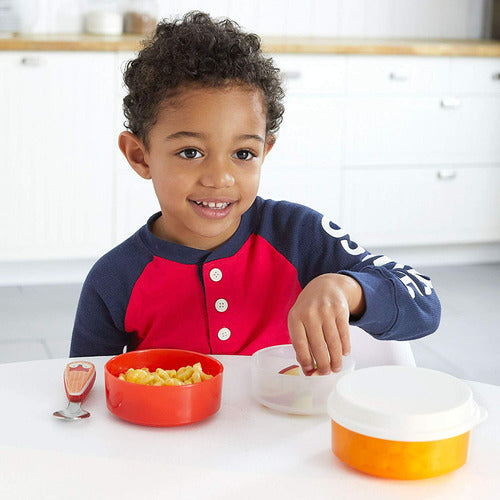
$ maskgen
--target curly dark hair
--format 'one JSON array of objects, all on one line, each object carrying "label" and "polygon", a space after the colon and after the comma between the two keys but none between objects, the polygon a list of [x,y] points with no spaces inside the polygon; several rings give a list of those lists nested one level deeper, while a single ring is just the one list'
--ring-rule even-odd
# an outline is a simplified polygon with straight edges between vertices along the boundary
[{"label": "curly dark hair", "polygon": [[261,90],[267,110],[266,117],[266,133],[276,133],[282,121],[284,110],[283,102],[284,92],[282,88],[279,69],[274,66],[271,58],[264,57],[260,45],[260,39],[257,35],[243,32],[238,24],[228,19],[214,20],[207,14],[197,11],[186,13],[182,19],[166,20],[159,22],[151,39],[144,42],[144,46],[136,58],[128,62],[124,74],[124,80],[129,92],[123,100],[123,108],[126,119],[124,126],[142,140],[147,148],[148,132],[156,121],[159,108],[164,100],[179,93],[182,85],[192,83],[210,87],[221,87],[236,83],[250,86]]}]

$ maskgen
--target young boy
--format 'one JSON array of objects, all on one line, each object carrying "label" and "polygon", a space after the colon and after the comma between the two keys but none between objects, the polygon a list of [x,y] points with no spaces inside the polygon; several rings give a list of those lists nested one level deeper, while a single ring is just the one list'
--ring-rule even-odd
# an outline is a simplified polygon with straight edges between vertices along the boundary
[{"label": "young boy", "polygon": [[127,67],[124,79],[130,93],[123,99],[128,131],[121,132],[118,145],[130,164],[141,177],[152,180],[161,210],[131,237],[100,259],[91,270],[83,287],[73,332],[70,356],[111,355],[127,350],[168,347],[220,354],[250,354],[263,347],[291,342],[304,373],[317,366],[320,374],[341,370],[342,356],[350,351],[349,324],[357,325],[378,339],[409,340],[429,334],[438,328],[441,307],[430,280],[409,267],[392,262],[386,256],[372,255],[352,241],[344,231],[319,213],[300,205],[257,198],[262,163],[272,147],[283,115],[282,94],[278,69],[261,53],[259,37],[241,32],[236,24],[228,20],[215,22],[206,14],[192,12],[179,21],[160,23],[152,40]]}]

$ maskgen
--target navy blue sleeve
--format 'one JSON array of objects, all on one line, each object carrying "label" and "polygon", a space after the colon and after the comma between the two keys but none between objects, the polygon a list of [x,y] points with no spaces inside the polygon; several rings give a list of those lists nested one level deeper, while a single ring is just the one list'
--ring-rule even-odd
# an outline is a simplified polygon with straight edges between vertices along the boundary
[{"label": "navy blue sleeve", "polygon": [[90,272],[83,286],[79,301],[73,329],[70,351],[70,357],[81,357],[103,355],[112,355],[122,353],[129,340],[127,335],[123,328],[114,321],[109,305],[103,296],[98,277],[100,269],[94,267]]},{"label": "navy blue sleeve", "polygon": [[89,273],[84,283],[80,297],[75,319],[70,350],[70,357],[78,357],[121,354],[126,346],[132,346],[133,339],[130,332],[125,331],[125,317],[129,301],[134,285],[145,267],[152,257],[146,250],[140,239],[139,231],[130,238],[98,260]]},{"label": "navy blue sleeve", "polygon": [[351,321],[351,325],[358,326],[380,340],[411,340],[433,333],[439,326],[441,311],[440,303],[429,277],[422,275],[409,266],[398,263],[383,255],[373,255],[352,240],[346,232],[326,217],[306,207],[286,202],[275,202],[268,200],[263,203],[261,229],[263,236],[294,265],[297,270],[300,283],[303,288],[314,278],[324,273],[338,273],[350,276],[360,283],[363,290],[366,302],[366,310],[362,317]]}]

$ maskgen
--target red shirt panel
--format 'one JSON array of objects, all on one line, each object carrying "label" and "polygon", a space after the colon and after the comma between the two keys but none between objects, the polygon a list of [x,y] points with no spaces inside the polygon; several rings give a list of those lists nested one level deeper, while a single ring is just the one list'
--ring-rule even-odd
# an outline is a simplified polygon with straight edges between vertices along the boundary
[{"label": "red shirt panel", "polygon": [[203,353],[226,354],[251,354],[266,346],[290,343],[287,324],[287,314],[301,290],[296,271],[292,264],[263,238],[253,234],[234,256],[203,263],[203,286],[200,281],[197,265],[182,264],[155,256],[146,267],[133,288],[125,319],[125,329],[137,335],[137,349],[168,347],[188,349]]}]

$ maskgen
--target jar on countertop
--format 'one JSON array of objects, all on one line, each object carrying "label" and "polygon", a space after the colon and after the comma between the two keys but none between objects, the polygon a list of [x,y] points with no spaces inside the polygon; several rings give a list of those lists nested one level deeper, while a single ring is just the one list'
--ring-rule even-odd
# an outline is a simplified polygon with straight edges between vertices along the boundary
[{"label": "jar on countertop", "polygon": [[128,34],[132,34],[147,35],[152,33],[156,27],[158,15],[158,5],[156,1],[152,0],[141,1],[139,0],[128,0],[124,9],[124,32]]},{"label": "jar on countertop", "polygon": [[85,17],[85,31],[90,34],[107,35],[121,35],[123,32],[123,17],[120,10],[118,0],[89,0],[86,2]]}]

